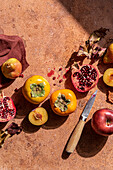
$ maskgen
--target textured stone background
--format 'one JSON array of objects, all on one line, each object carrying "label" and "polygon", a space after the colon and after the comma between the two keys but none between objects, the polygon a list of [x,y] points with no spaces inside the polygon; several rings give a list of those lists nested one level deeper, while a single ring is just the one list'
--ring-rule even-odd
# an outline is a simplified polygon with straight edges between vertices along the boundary
[{"label": "textured stone background", "polygon": [[[6,95],[12,96],[18,109],[17,116],[14,120],[15,122],[23,125],[24,130],[20,135],[16,135],[6,141],[4,145],[0,150],[0,169],[7,170],[81,170],[79,169],[88,170],[113,170],[113,136],[107,138],[96,135],[92,130],[90,124],[90,120],[93,114],[96,110],[104,107],[113,108],[113,107],[110,103],[106,102],[106,94],[108,89],[104,84],[102,80],[103,71],[109,66],[99,66],[100,76],[99,82],[97,86],[87,94],[80,94],[75,91],[69,79],[60,83],[56,82],[57,86],[53,86],[53,80],[46,75],[51,69],[55,68],[55,74],[58,74],[59,67],[65,67],[73,53],[77,51],[80,44],[84,44],[84,42],[88,37],[91,32],[102,27],[110,28],[110,31],[106,37],[105,41],[109,38],[113,38],[113,0],[40,0],[20,0],[16,1],[12,0],[0,0],[0,33],[8,35],[17,35],[23,38],[26,49],[27,60],[30,65],[24,73],[24,79],[19,78],[14,81],[14,83],[4,90]],[[35,107],[27,102],[23,97],[21,92],[21,88],[27,78],[35,74],[42,75],[51,83],[51,92],[57,89],[64,88],[71,88],[75,93],[78,100],[76,111],[68,117],[64,118],[55,115],[51,111],[48,98],[42,105],[48,110],[49,116],[49,121],[40,128],[32,126],[28,121],[26,115]],[[74,153],[68,157],[64,151],[66,143],[73,129],[77,122],[86,102],[95,90],[98,89],[98,93],[94,104],[80,140]],[[6,125],[1,124],[0,127],[7,127],[10,122]],[[19,88],[20,90],[15,93],[14,88]],[[87,63],[90,61],[83,61]]]}]

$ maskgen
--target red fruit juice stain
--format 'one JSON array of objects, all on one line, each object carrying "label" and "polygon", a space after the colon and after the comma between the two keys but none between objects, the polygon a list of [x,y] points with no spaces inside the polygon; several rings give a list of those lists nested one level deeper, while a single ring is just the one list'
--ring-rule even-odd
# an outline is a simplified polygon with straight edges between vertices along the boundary
[{"label": "red fruit juice stain", "polygon": [[60,79],[59,82],[60,83],[64,80],[62,79]]},{"label": "red fruit juice stain", "polygon": [[60,77],[59,73],[57,79],[61,78]]},{"label": "red fruit juice stain", "polygon": [[54,70],[51,70],[47,75],[48,77],[52,77],[50,76],[54,75]]}]

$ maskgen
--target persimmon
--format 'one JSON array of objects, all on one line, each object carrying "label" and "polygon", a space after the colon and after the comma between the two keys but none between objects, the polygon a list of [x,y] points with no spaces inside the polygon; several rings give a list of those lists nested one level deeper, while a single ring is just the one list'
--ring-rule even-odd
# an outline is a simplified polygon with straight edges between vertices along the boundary
[{"label": "persimmon", "polygon": [[75,95],[73,91],[68,89],[60,89],[62,90],[58,90],[52,93],[50,97],[50,104],[53,111],[55,113],[58,115],[62,116],[66,116],[75,111],[77,104],[77,100]]},{"label": "persimmon", "polygon": [[30,102],[34,104],[38,104],[42,102],[44,100],[45,100],[48,95],[49,95],[50,91],[50,85],[48,81],[43,77],[38,75],[35,75],[27,79],[22,88],[22,92],[25,98]]}]

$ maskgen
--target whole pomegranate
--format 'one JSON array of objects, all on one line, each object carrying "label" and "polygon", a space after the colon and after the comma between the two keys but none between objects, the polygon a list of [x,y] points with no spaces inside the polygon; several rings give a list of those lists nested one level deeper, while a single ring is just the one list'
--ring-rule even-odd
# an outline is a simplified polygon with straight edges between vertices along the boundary
[{"label": "whole pomegranate", "polygon": [[77,91],[82,92],[86,92],[93,88],[94,87],[95,87],[99,79],[99,74],[97,70],[93,65],[89,65],[87,64],[88,65],[83,65],[77,69],[77,68],[74,67],[72,70],[72,73],[71,78],[72,82]]},{"label": "whole pomegranate", "polygon": [[6,122],[14,118],[16,114],[16,108],[14,104],[12,99],[9,97],[4,96],[2,92],[0,92],[0,122]]},{"label": "whole pomegranate", "polygon": [[18,60],[15,58],[11,58],[9,59],[5,62],[2,64],[1,68],[2,72],[5,77],[10,79],[14,79],[20,76],[20,75],[22,71],[22,65],[19,60]]}]

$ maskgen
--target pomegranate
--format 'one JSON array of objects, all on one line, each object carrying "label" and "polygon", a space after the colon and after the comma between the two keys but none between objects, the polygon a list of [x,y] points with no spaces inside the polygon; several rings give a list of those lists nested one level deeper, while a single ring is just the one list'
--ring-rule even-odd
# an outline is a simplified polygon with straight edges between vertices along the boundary
[{"label": "pomegranate", "polygon": [[4,96],[2,92],[0,92],[0,122],[6,122],[14,118],[16,114],[16,108],[14,104],[12,99],[9,97]]},{"label": "pomegranate", "polygon": [[86,65],[82,65],[82,67],[78,68],[74,67],[72,70],[72,74],[71,76],[72,82],[77,91],[82,92],[86,92],[93,88],[97,83],[99,79],[99,75],[98,70],[92,65],[88,65],[88,64]]}]

